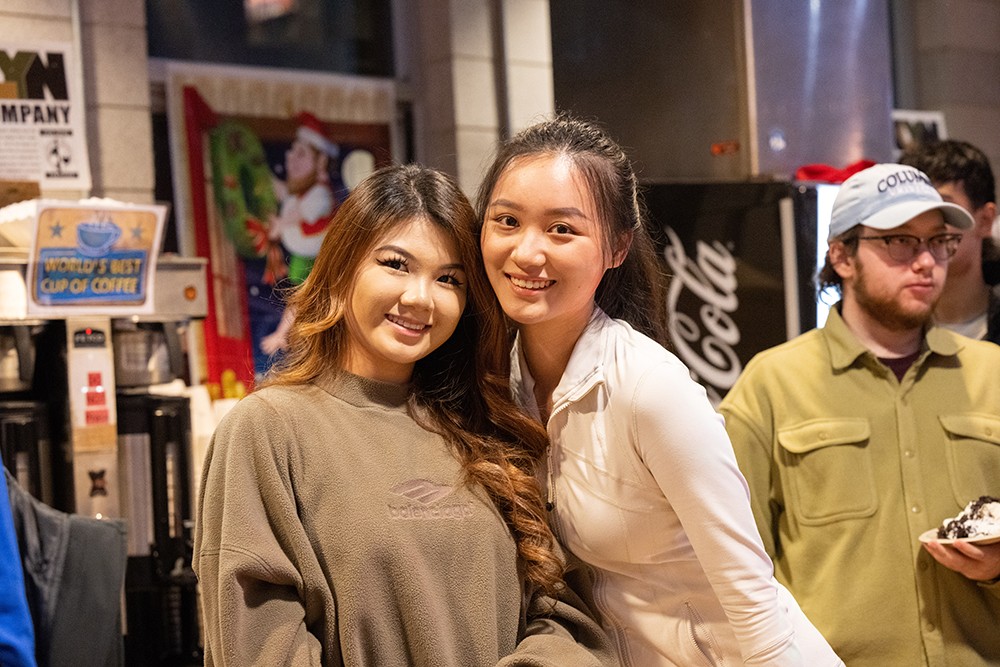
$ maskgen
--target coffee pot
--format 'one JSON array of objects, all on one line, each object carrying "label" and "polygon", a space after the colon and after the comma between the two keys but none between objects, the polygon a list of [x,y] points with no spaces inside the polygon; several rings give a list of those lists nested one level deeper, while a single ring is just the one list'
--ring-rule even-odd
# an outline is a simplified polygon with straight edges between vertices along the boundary
[{"label": "coffee pot", "polygon": [[0,393],[28,391],[31,387],[34,372],[35,356],[35,326],[23,324],[0,326]]},{"label": "coffee pot", "polygon": [[129,320],[114,320],[112,334],[116,382],[119,387],[138,387],[166,383],[184,375],[185,362],[182,342],[181,323],[173,321],[159,322],[133,322]]}]

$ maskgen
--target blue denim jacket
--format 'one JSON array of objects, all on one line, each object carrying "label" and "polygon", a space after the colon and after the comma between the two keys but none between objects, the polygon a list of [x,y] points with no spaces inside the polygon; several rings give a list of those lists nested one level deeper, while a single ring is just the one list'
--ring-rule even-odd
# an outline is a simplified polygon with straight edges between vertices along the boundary
[{"label": "blue denim jacket", "polygon": [[66,665],[108,667],[124,663],[120,617],[127,553],[125,522],[120,520],[100,520],[80,515],[63,513],[46,505],[18,486],[13,477],[6,473],[14,526],[20,548],[25,586],[38,648],[36,654],[39,667]]}]

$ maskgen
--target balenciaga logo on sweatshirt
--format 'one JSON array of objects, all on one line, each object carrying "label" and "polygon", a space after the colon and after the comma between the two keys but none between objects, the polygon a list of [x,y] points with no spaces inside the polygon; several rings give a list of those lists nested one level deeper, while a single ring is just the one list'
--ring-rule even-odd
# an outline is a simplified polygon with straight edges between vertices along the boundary
[{"label": "balenciaga logo on sweatshirt", "polygon": [[424,479],[413,479],[393,487],[389,491],[410,501],[401,505],[391,502],[388,508],[392,519],[420,519],[424,520],[445,519],[460,519],[470,517],[473,512],[471,502],[441,502],[454,492],[454,487],[435,483]]}]

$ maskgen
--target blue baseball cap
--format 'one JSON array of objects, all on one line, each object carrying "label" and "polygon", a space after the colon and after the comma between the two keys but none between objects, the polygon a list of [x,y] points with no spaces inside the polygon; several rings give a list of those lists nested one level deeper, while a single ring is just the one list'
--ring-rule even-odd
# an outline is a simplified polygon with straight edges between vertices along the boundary
[{"label": "blue baseball cap", "polygon": [[947,224],[960,229],[972,228],[974,220],[964,208],[955,204],[944,202],[926,174],[912,167],[890,163],[875,165],[854,174],[843,183],[834,201],[831,216],[828,240],[832,240],[858,225],[864,225],[874,229],[887,230],[899,227],[915,217],[930,210],[940,210]]}]

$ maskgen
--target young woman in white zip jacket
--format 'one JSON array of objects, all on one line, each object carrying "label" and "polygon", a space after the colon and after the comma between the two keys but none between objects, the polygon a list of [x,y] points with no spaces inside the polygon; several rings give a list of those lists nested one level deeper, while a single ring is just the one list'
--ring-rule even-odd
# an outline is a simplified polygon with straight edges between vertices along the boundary
[{"label": "young woman in white zip jacket", "polygon": [[625,152],[596,125],[564,116],[528,128],[500,146],[479,190],[480,242],[489,279],[504,310],[518,329],[512,352],[512,388],[522,407],[546,426],[551,442],[545,473],[550,521],[564,546],[592,569],[594,602],[625,666],[765,665],[823,667],[843,664],[783,587],[777,583],[752,517],[748,491],[721,419],[685,366],[661,345],[665,323],[657,263],[638,200],[636,177]]}]

